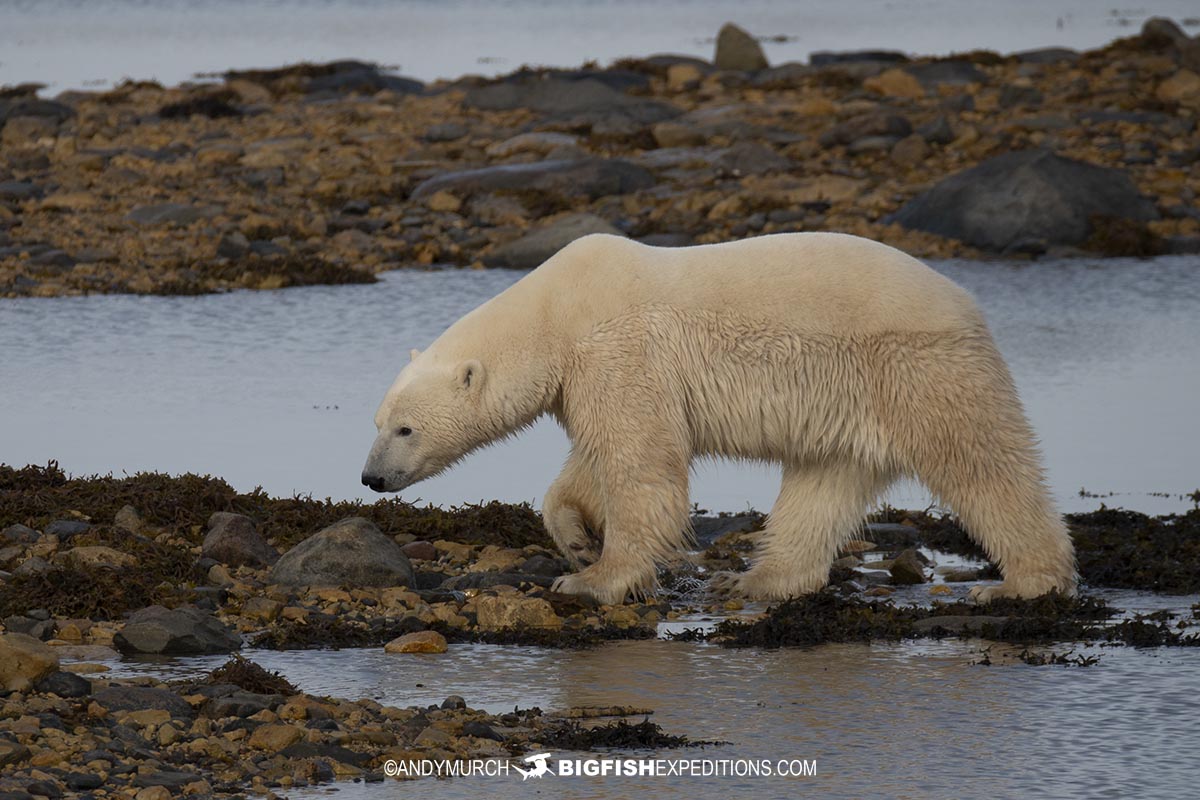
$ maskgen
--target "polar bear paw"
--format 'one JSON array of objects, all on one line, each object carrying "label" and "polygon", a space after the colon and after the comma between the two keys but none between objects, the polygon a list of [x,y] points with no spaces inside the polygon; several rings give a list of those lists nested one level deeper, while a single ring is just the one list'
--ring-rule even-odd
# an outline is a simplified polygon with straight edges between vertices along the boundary
[{"label": "polar bear paw", "polygon": [[708,582],[708,589],[711,594],[728,598],[748,598],[747,590],[741,579],[747,574],[745,572],[719,571],[712,574]]},{"label": "polar bear paw", "polygon": [[1077,585],[1074,576],[1063,577],[1047,574],[1040,574],[1016,578],[1009,578],[999,584],[973,586],[968,595],[969,599],[981,605],[1003,598],[1032,599],[1054,592],[1073,597],[1077,594]]},{"label": "polar bear paw", "polygon": [[600,604],[618,604],[623,602],[628,593],[628,589],[622,584],[601,580],[594,573],[588,574],[593,569],[589,567],[579,572],[558,577],[551,586],[551,590],[558,593],[575,595],[592,599]]},{"label": "polar bear paw", "polygon": [[721,571],[714,573],[710,580],[710,591],[726,597],[760,601],[780,601],[821,590],[827,581],[827,572],[815,572],[798,575],[769,567],[754,567],[744,572]]}]

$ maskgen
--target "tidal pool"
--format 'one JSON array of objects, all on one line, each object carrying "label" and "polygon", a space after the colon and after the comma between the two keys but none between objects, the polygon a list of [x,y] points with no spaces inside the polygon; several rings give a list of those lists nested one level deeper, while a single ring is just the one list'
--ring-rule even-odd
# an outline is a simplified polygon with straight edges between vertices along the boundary
[{"label": "tidal pool", "polygon": [[[1093,667],[1028,666],[1012,660],[1019,647],[990,645],[991,666],[979,665],[988,642],[955,641],[860,645],[844,644],[781,650],[732,650],[660,639],[611,643],[583,652],[486,645],[454,645],[444,656],[390,655],[378,650],[272,652],[252,649],[244,654],[269,669],[278,670],[308,693],[354,698],[369,697],[389,706],[430,705],[457,693],[471,706],[495,713],[536,706],[549,710],[578,706],[630,705],[655,710],[651,718],[669,732],[725,745],[664,751],[622,751],[599,756],[725,759],[816,759],[815,777],[704,778],[546,777],[534,787],[517,775],[367,784],[346,782],[286,792],[289,797],[396,798],[521,798],[529,796],[640,798],[650,791],[698,798],[819,796],[824,797],[1184,797],[1192,790],[1200,649],[1076,648],[1076,652],[1101,658]],[[192,678],[224,662],[223,656],[173,660],[116,662],[112,675]],[[1178,607],[1198,597],[1165,599],[1124,592],[1106,594],[1110,602],[1151,608]],[[580,758],[585,754],[554,752],[554,758]]]}]

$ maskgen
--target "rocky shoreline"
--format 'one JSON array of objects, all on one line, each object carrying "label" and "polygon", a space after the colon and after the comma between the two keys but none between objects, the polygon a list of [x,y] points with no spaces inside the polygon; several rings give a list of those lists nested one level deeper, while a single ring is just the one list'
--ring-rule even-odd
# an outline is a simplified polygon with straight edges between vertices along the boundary
[{"label": "rocky shoreline", "polygon": [[[744,569],[763,519],[756,513],[694,518],[698,553],[662,570],[657,597],[608,607],[549,591],[551,580],[566,569],[531,508],[495,503],[445,511],[383,499],[371,505],[238,493],[218,478],[148,474],[70,478],[54,465],[0,468],[0,797],[118,796],[149,800],[179,795],[218,796],[270,792],[338,779],[382,780],[388,760],[414,765],[441,759],[508,759],[541,749],[650,748],[692,744],[644,720],[653,709],[532,709],[497,715],[470,709],[460,696],[433,707],[387,708],[372,700],[312,696],[236,654],[244,645],[273,649],[370,647],[399,659],[437,656],[465,642],[578,648],[616,639],[656,637],[661,623],[675,620],[676,638],[743,648],[956,637],[1031,646],[1019,656],[1028,663],[1092,665],[1096,658],[1044,651],[1060,641],[1143,647],[1198,647],[1197,618],[1163,613],[1129,616],[1093,597],[998,603],[982,608],[964,603],[967,586],[998,575],[953,519],[923,512],[881,511],[843,551],[827,591],[761,611],[705,594],[704,577],[710,570]],[[1108,509],[1068,517],[1085,584],[1179,594],[1200,593],[1200,510],[1159,518]],[[200,681],[106,678],[117,654],[178,656],[230,653],[232,660]],[[924,551],[957,555],[980,566],[932,566]],[[701,615],[719,624],[709,630],[682,630]],[[891,597],[926,598],[915,606],[894,603]]]},{"label": "rocky shoreline", "polygon": [[655,55],[573,70],[524,70],[492,81],[471,77],[426,86],[355,61],[227,73],[221,83],[170,87],[134,82],[104,93],[70,92],[44,100],[31,85],[0,89],[0,296],[50,296],[94,293],[187,294],[314,284],[369,283],[382,271],[405,267],[531,267],[575,236],[604,231],[672,247],[783,231],[834,230],[874,237],[920,256],[1144,255],[1200,252],[1196,126],[1200,105],[1200,43],[1168,20],[1153,19],[1140,34],[1092,51],[1042,50],[1006,55],[980,51],[943,58],[915,58],[888,51],[814,54],[809,63],[767,64],[755,40],[730,25],[721,31],[714,60]]}]

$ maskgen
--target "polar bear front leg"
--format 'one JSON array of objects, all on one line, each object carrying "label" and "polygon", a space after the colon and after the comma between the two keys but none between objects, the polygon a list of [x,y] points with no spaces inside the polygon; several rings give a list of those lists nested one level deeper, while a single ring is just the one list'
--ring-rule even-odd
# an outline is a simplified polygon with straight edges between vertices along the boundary
[{"label": "polar bear front leg", "polygon": [[561,473],[548,490],[543,501],[543,519],[545,527],[560,551],[575,569],[581,569],[595,563],[599,558],[602,551],[604,526],[600,499],[596,495],[597,479],[580,451],[573,449]]},{"label": "polar bear front leg", "polygon": [[719,574],[713,584],[715,589],[758,600],[781,600],[816,591],[826,585],[830,568],[840,545],[861,525],[866,510],[889,481],[871,469],[846,463],[834,463],[801,467],[785,467],[780,493],[767,521],[759,552],[751,568],[742,574]]},{"label": "polar bear front leg", "polygon": [[591,597],[601,603],[611,604],[622,603],[628,595],[644,596],[652,592],[656,582],[656,566],[676,553],[682,545],[688,520],[688,491],[686,459],[662,459],[658,463],[651,458],[634,464],[625,459],[614,459],[614,470],[604,476],[605,507],[603,548],[598,561],[578,572],[558,578],[553,585],[554,591]]}]

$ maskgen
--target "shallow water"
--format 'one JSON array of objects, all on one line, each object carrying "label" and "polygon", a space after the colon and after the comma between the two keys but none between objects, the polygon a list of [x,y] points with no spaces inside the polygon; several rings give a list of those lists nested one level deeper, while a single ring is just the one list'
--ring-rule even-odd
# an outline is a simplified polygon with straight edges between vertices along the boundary
[{"label": "shallow water", "polygon": [[[440,656],[387,655],[378,650],[284,652],[250,651],[245,654],[268,669],[278,670],[309,694],[374,699],[388,705],[430,705],[458,693],[473,707],[500,714],[517,706],[559,710],[578,705],[631,705],[655,710],[652,718],[668,732],[728,743],[704,749],[620,755],[723,759],[817,759],[817,776],[802,778],[545,778],[538,791],[566,797],[640,798],[647,790],[705,798],[722,798],[751,791],[774,797],[809,791],[824,797],[1133,797],[1180,797],[1189,795],[1194,775],[1196,701],[1194,677],[1200,667],[1200,650],[1087,647],[1076,651],[1101,658],[1093,667],[1031,667],[1012,661],[1019,648],[991,646],[992,666],[979,665],[985,642],[965,641],[826,646],[773,651],[721,649],[715,646],[653,640],[610,643],[594,650],[566,652],[520,647],[458,644]],[[418,796],[431,798],[526,797],[532,789],[513,776],[422,781]],[[112,674],[193,677],[222,663],[221,656],[166,662],[120,662]],[[338,797],[382,798],[412,796],[414,785],[389,781],[379,784],[336,783]],[[287,792],[294,798],[327,796],[329,787]],[[1145,596],[1146,606],[1180,605],[1173,603]]]},{"label": "shallow water", "polygon": [[764,44],[771,63],[805,59],[814,50],[876,48],[931,54],[986,48],[1007,52],[1046,46],[1093,47],[1136,32],[1148,16],[1197,17],[1194,0],[1155,0],[1121,8],[1088,0],[1007,0],[1003,3],[954,0],[848,0],[836,3],[745,0],[734,5],[713,0],[667,0],[650,4],[629,0],[237,0],[5,0],[0,3],[0,84],[36,81],[50,84],[52,90],[110,86],[125,77],[179,83],[198,73],[353,57],[398,66],[403,73],[425,80],[512,71],[523,64],[577,66],[589,58],[605,63],[619,57],[669,51],[712,58],[712,38],[722,23],[732,19],[759,36],[786,38]]},{"label": "shallow water", "polygon": [[[454,270],[442,272],[401,271],[385,274],[380,285],[307,288],[183,298],[118,296],[0,300],[0,462],[44,463],[53,457],[72,473],[150,470],[208,473],[224,477],[243,491],[260,484],[273,494],[311,493],[319,497],[368,497],[358,477],[374,434],[373,411],[412,347],[423,347],[459,316],[521,277],[517,272]],[[945,262],[934,266],[974,292],[1013,371],[1034,426],[1041,436],[1053,490],[1063,510],[1092,510],[1102,502],[1150,512],[1176,512],[1192,505],[1180,495],[1200,486],[1200,417],[1194,410],[1200,382],[1200,258],[1172,257],[1152,260],[1069,261],[1014,266],[997,263]],[[451,505],[490,499],[539,501],[566,454],[566,439],[556,425],[545,420],[515,439],[476,454],[449,473],[411,489],[405,498]],[[761,466],[699,464],[692,485],[693,500],[711,510],[769,509],[778,486],[777,470]],[[895,506],[920,507],[929,501],[919,486],[900,486],[888,497]],[[1117,495],[1100,499],[1079,496],[1080,489]]]}]

